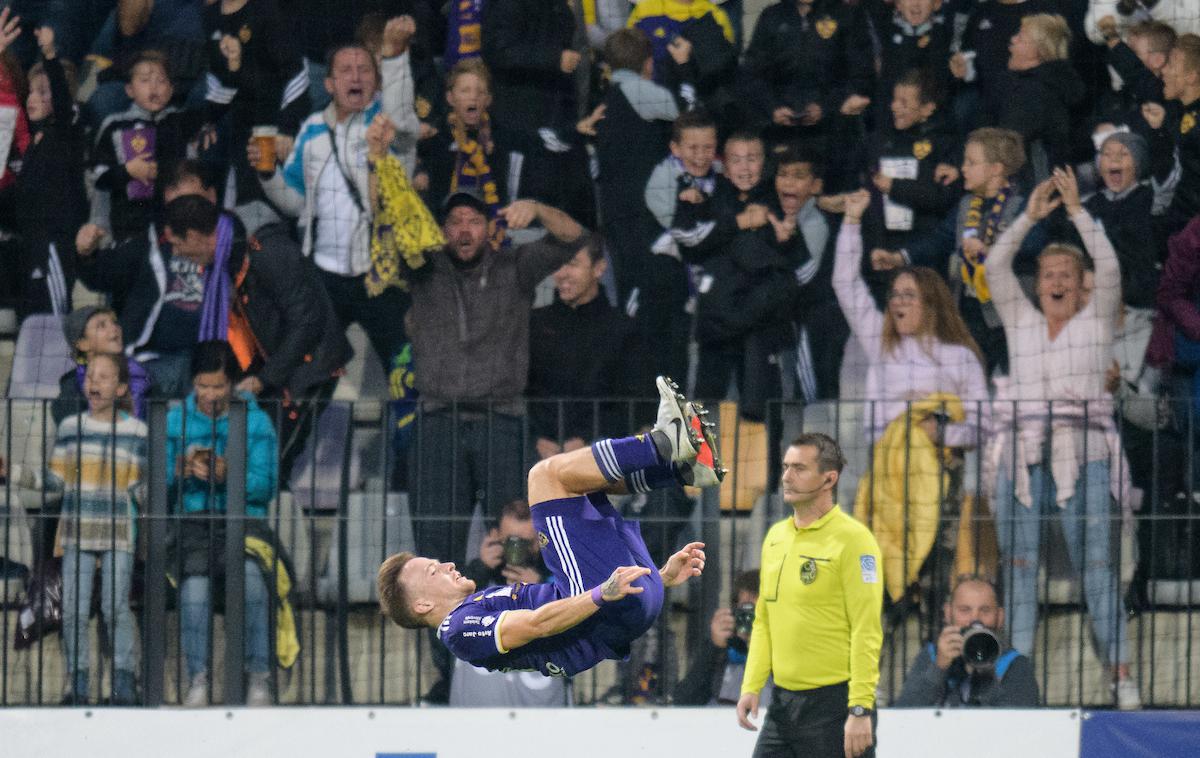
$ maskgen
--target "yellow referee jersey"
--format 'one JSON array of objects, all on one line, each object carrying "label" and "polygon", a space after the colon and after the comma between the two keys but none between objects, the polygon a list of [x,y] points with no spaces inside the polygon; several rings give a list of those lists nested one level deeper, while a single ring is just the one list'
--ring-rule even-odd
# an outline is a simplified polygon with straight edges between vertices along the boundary
[{"label": "yellow referee jersey", "polygon": [[835,507],[807,527],[798,528],[791,516],[769,529],[762,547],[759,596],[741,692],[759,692],[772,673],[776,685],[791,690],[806,690],[849,681],[848,706],[873,707],[878,679],[882,632],[881,618],[883,589],[882,560],[877,542],[865,525]]}]

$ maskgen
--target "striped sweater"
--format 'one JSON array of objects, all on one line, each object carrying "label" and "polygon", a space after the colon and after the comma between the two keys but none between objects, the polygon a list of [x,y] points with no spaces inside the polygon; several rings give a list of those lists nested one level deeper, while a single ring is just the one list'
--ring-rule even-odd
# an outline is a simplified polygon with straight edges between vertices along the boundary
[{"label": "striped sweater", "polygon": [[146,477],[147,428],[144,422],[121,412],[116,423],[94,419],[86,413],[70,416],[60,423],[45,483],[46,489],[63,492],[62,513],[59,533],[63,546],[75,546],[82,550],[133,552],[135,536],[136,494]]}]

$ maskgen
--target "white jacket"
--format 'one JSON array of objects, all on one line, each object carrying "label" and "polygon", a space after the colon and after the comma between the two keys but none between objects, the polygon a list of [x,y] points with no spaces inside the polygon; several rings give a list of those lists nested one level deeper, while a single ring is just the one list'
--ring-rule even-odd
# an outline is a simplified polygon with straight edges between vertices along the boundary
[{"label": "white jacket", "polygon": [[[261,182],[265,193],[276,206],[288,215],[295,217],[302,232],[302,251],[307,257],[312,254],[315,235],[314,224],[317,181],[333,157],[331,131],[335,127],[346,136],[350,151],[340,156],[343,167],[354,181],[363,205],[370,203],[365,131],[372,119],[381,112],[387,115],[396,126],[396,137],[391,148],[410,173],[415,163],[419,123],[414,107],[414,88],[408,51],[401,55],[384,59],[381,66],[382,88],[368,108],[337,125],[335,105],[331,103],[324,111],[311,114],[301,126],[292,151],[282,169]],[[354,228],[351,250],[355,260],[369,260],[370,208],[360,214]]]}]

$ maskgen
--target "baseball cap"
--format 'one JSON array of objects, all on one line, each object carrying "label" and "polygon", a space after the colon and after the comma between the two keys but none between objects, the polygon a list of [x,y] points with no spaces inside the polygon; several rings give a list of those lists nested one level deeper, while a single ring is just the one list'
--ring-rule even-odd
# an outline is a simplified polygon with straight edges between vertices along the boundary
[{"label": "baseball cap", "polygon": [[99,306],[87,306],[76,309],[63,318],[63,331],[68,344],[74,353],[78,341],[83,338],[88,323],[92,317],[101,312],[111,312],[110,308]]},{"label": "baseball cap", "polygon": [[479,190],[475,188],[460,188],[450,193],[443,202],[441,210],[441,216],[443,221],[454,208],[461,206],[470,206],[485,216],[489,216],[489,207]]}]

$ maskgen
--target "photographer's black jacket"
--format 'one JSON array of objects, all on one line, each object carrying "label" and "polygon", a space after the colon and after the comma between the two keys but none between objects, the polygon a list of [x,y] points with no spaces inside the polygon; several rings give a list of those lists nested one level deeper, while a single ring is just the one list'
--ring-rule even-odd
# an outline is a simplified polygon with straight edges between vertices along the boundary
[{"label": "photographer's black jacket", "polygon": [[1039,694],[1032,664],[1029,658],[1011,649],[1002,654],[997,664],[995,676],[977,681],[971,693],[969,704],[964,703],[959,690],[966,672],[957,663],[944,672],[936,666],[936,650],[933,643],[928,643],[917,655],[907,674],[900,696],[893,705],[897,707],[965,707],[970,706],[993,707],[1038,707]]}]

